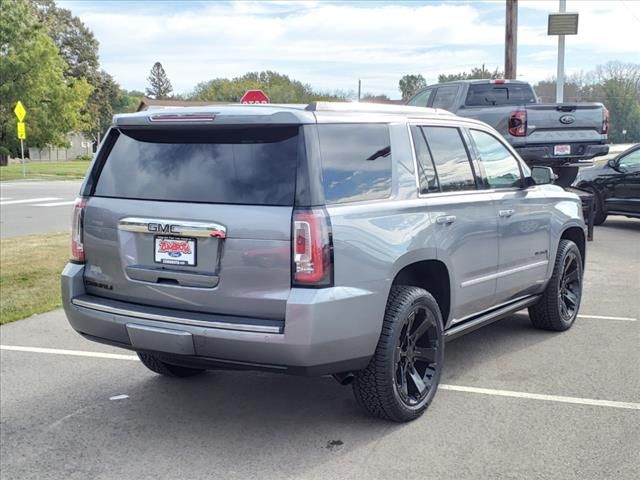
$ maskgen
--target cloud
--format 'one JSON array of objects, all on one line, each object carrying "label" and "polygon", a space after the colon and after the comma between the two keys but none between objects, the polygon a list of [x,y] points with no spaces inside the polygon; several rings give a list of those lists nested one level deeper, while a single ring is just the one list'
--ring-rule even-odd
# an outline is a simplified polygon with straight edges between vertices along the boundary
[{"label": "cloud", "polygon": [[[96,3],[63,2],[94,31],[99,41],[102,65],[126,88],[143,88],[151,65],[161,60],[177,92],[189,91],[199,82],[213,78],[238,76],[248,71],[270,69],[282,72],[322,90],[353,89],[362,77],[364,90],[398,97],[397,82],[406,73],[421,73],[432,83],[439,73],[453,73],[486,63],[491,69],[503,64],[504,20],[503,3],[416,3],[271,1],[267,2],[157,2],[149,9],[149,3],[100,2]],[[580,35],[566,42],[573,48],[600,53],[599,63],[614,59],[633,61],[638,55],[637,42],[631,42],[633,16],[611,1],[595,6],[589,1],[580,17]],[[546,35],[546,9],[556,6],[555,2],[521,2],[521,19],[518,35],[522,71],[549,71],[543,78],[552,75],[555,69],[553,52],[556,41]],[[594,63],[580,68],[590,69]]]}]

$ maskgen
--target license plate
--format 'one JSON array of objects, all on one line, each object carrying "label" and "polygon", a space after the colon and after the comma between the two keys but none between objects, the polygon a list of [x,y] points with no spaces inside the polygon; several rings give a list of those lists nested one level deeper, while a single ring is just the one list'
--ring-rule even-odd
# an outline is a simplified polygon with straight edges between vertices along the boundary
[{"label": "license plate", "polygon": [[555,145],[554,148],[554,155],[558,156],[559,155],[570,155],[571,153],[571,146],[569,145]]},{"label": "license plate", "polygon": [[196,266],[196,248],[197,246],[195,238],[174,237],[166,236],[156,236],[154,239],[155,243],[154,258],[156,263],[177,265]]}]

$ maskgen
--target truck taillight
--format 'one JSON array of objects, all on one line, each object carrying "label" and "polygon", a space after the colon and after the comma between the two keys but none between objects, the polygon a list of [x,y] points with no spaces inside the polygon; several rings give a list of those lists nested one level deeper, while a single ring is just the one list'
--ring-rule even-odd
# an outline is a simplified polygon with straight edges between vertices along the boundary
[{"label": "truck taillight", "polygon": [[84,210],[86,203],[86,198],[77,198],[73,208],[71,240],[71,261],[77,263],[85,263],[85,257],[83,241],[83,234]]},{"label": "truck taillight", "polygon": [[607,108],[603,107],[604,114],[601,132],[603,134],[607,134],[609,129],[609,112]]},{"label": "truck taillight", "polygon": [[331,286],[333,279],[332,248],[331,228],[328,214],[324,209],[318,208],[299,210],[294,211],[292,230],[293,239],[292,243],[293,265],[293,285],[303,287],[322,287]]},{"label": "truck taillight", "polygon": [[527,112],[524,110],[519,110],[511,113],[509,118],[508,125],[508,130],[511,135],[519,137],[526,136],[527,126]]}]

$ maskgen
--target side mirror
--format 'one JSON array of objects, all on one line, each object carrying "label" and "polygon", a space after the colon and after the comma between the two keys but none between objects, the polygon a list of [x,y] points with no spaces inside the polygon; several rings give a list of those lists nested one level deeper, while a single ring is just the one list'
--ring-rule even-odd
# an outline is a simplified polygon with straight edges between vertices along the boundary
[{"label": "side mirror", "polygon": [[619,168],[616,160],[615,158],[613,159],[608,160],[607,165],[611,168],[615,170],[619,170],[617,169]]},{"label": "side mirror", "polygon": [[527,183],[530,185],[540,185],[551,184],[557,177],[553,171],[552,167],[540,166],[533,166],[531,169],[531,177],[529,178]]}]

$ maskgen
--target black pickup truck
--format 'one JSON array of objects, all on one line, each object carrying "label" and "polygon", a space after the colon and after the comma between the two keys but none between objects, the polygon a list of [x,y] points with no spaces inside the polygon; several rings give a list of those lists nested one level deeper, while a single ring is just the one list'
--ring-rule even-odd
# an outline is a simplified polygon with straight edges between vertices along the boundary
[{"label": "black pickup truck", "polygon": [[592,158],[608,154],[607,136],[609,125],[609,113],[601,103],[540,103],[531,85],[524,81],[495,79],[491,80],[462,80],[432,85],[420,90],[407,103],[414,106],[441,108],[461,116],[480,120],[496,128],[528,164],[552,167],[559,177],[556,183],[567,187],[575,179],[580,166],[592,164]]}]

